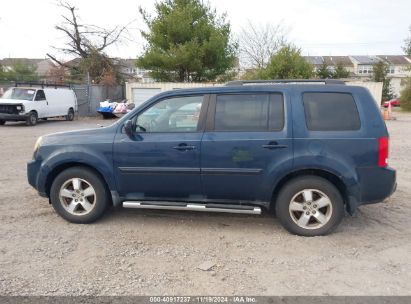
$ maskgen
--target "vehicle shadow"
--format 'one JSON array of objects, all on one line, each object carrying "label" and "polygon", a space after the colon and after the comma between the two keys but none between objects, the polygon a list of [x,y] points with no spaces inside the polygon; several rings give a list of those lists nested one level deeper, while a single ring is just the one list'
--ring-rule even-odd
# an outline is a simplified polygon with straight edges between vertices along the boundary
[{"label": "vehicle shadow", "polygon": [[36,126],[27,126],[25,122],[23,121],[11,122],[9,121],[4,124],[5,125],[0,126],[0,128],[11,127],[35,127],[38,125],[52,125],[58,122],[61,123],[61,122],[65,122],[67,120],[59,119],[48,119],[46,120],[40,120],[38,121]]},{"label": "vehicle shadow", "polygon": [[152,210],[146,209],[142,210],[119,208],[112,208],[98,223],[104,224],[111,223],[111,224],[120,222],[123,224],[132,224],[144,220],[144,224],[149,224],[158,225],[161,221],[165,225],[171,224],[173,225],[180,225],[202,227],[210,227],[214,226],[223,227],[232,227],[235,229],[243,230],[245,226],[249,230],[271,230],[275,227],[275,230],[283,230],[274,215],[266,211],[259,215],[255,215],[228,213],[207,212],[185,211],[161,210]]}]

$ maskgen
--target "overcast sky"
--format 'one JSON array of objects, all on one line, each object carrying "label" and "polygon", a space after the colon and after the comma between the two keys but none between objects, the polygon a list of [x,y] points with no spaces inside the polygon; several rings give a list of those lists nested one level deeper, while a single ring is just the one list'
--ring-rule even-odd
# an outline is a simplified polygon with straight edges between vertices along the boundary
[{"label": "overcast sky", "polygon": [[[289,40],[301,47],[305,55],[343,55],[402,54],[403,41],[409,34],[408,28],[411,23],[411,0],[256,0],[249,1],[241,0],[210,0],[211,6],[217,9],[220,14],[226,12],[234,34],[238,32],[248,19],[255,23],[282,23],[289,31]],[[2,0],[0,7],[0,58],[15,57],[44,58],[47,52],[56,53],[51,46],[62,46],[65,40],[63,35],[53,28],[60,23],[63,9],[59,8],[54,0]],[[122,45],[109,49],[109,55],[133,59],[141,53],[143,41],[138,30],[144,26],[137,9],[140,5],[148,11],[153,11],[154,1],[144,0],[117,0],[113,1],[67,0],[79,8],[78,13],[83,22],[108,27],[123,25],[135,20],[130,27],[130,41]]]}]

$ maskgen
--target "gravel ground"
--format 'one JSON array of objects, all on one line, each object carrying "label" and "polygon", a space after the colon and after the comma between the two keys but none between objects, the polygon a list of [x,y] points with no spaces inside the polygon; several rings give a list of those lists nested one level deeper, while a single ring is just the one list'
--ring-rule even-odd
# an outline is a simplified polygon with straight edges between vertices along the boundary
[{"label": "gravel ground", "polygon": [[304,238],[291,235],[281,228],[277,220],[268,215],[258,216],[167,211],[131,210],[113,210],[97,223],[89,225],[71,224],[58,217],[46,199],[39,197],[26,181],[26,162],[31,158],[33,145],[38,136],[53,132],[94,127],[108,122],[90,119],[72,122],[58,121],[41,122],[36,127],[28,127],[18,123],[0,126],[0,153],[2,161],[0,180],[0,295],[232,295],[236,294],[265,295],[411,295],[411,204],[411,115],[396,113],[397,120],[388,122],[391,138],[391,165],[398,170],[398,190],[386,203],[361,207],[353,217],[347,216],[334,234],[324,237]]}]

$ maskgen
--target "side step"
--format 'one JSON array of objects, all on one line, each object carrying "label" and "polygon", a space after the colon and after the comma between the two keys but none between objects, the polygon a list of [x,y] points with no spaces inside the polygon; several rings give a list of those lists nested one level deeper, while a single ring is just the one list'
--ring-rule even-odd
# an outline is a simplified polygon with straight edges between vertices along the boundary
[{"label": "side step", "polygon": [[147,209],[177,210],[193,211],[212,212],[223,212],[227,213],[248,214],[261,214],[261,207],[248,206],[240,205],[241,206],[231,205],[227,205],[225,204],[220,207],[216,204],[209,205],[203,204],[189,204],[191,203],[183,204],[163,204],[146,202],[126,201],[122,203],[124,208]]}]

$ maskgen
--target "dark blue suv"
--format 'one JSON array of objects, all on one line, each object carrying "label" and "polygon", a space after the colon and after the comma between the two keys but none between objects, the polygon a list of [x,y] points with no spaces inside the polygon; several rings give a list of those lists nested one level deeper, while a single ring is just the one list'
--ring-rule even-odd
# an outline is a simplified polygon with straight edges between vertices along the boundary
[{"label": "dark blue suv", "polygon": [[347,210],[351,215],[359,205],[380,202],[392,194],[396,186],[396,173],[388,164],[388,133],[376,102],[365,88],[345,85],[338,81],[275,81],[233,82],[221,87],[199,88],[169,91],[155,96],[109,127],[48,135],[40,138],[36,143],[33,160],[28,163],[28,181],[43,196],[48,197],[55,210],[68,221],[78,223],[89,223],[99,219],[110,205],[130,208],[167,209],[261,214],[262,209],[273,210],[284,227],[292,233],[305,236],[324,235],[336,228]]}]

